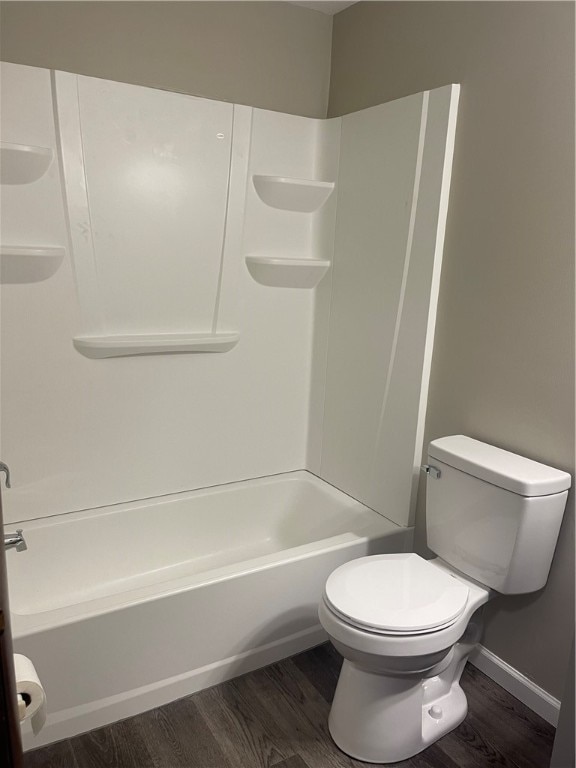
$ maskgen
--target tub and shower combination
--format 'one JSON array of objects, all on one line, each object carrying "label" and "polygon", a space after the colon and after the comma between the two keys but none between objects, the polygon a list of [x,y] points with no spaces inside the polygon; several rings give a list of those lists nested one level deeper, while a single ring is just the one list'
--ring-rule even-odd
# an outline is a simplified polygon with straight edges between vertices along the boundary
[{"label": "tub and shower combination", "polygon": [[333,569],[347,560],[369,554],[411,550],[412,529],[400,527],[308,472],[294,472],[22,523],[28,550],[7,552],[15,647],[33,660],[47,693],[49,714],[46,726],[37,738],[24,730],[24,746],[48,743],[141,712],[326,641],[317,618],[317,607],[326,578]]},{"label": "tub and shower combination", "polygon": [[19,181],[2,189],[10,254],[2,288],[2,459],[10,463],[15,483],[4,497],[7,529],[23,528],[28,550],[7,552],[14,649],[32,661],[47,692],[48,720],[36,738],[24,724],[24,747],[36,747],[141,712],[326,641],[316,611],[328,574],[346,561],[369,554],[409,551],[422,445],[459,88],[451,84],[330,120],[307,118],[105,80],[3,62],[3,135],[20,171]]}]

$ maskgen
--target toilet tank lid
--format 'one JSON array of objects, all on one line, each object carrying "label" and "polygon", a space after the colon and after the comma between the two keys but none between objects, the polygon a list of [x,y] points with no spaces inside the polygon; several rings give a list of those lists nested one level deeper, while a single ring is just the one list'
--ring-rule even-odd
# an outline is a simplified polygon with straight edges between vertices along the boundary
[{"label": "toilet tank lid", "polygon": [[492,484],[523,496],[539,496],[555,494],[567,490],[571,485],[571,475],[565,472],[463,435],[456,435],[435,439],[429,445],[428,454],[430,458],[435,459]]}]

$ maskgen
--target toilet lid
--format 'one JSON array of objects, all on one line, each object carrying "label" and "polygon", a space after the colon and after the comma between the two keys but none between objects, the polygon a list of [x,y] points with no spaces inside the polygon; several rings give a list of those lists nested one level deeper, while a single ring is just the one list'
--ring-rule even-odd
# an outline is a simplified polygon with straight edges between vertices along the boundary
[{"label": "toilet lid", "polygon": [[349,623],[374,632],[412,634],[424,633],[449,626],[461,615],[467,603],[469,590],[466,585],[453,576],[415,554],[389,554],[385,555],[374,555],[353,560],[337,568],[328,578],[325,589],[325,599],[331,609]]}]

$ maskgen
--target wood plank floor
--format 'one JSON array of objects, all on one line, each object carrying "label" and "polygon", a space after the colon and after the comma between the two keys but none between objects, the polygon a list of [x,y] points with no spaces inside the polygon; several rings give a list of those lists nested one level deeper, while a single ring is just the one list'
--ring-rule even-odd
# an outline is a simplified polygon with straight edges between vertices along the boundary
[{"label": "wood plank floor", "polygon": [[[342,660],[330,645],[325,645],[289,659],[135,717],[26,754],[24,768],[350,768],[368,765],[347,757],[334,746],[327,731],[327,719]],[[554,735],[554,729],[472,666],[468,664],[461,681],[469,702],[469,714],[463,724],[419,755],[396,765],[406,768],[483,768],[498,766],[506,768],[548,768]]]}]

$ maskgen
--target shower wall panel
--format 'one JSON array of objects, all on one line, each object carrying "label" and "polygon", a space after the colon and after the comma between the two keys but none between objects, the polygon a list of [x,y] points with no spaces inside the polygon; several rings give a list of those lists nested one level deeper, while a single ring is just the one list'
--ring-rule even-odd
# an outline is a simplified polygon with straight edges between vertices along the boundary
[{"label": "shower wall panel", "polygon": [[415,503],[431,358],[458,99],[458,86],[446,86],[342,117],[335,246],[320,467],[316,471],[324,479],[403,526],[412,523]]},{"label": "shower wall panel", "polygon": [[[1,63],[3,141],[41,145],[55,155],[46,175],[31,184],[3,185],[2,273],[4,277],[5,248],[58,247],[66,254],[48,274],[36,256],[23,258],[20,271],[2,284],[1,458],[11,466],[13,487],[3,496],[8,523],[306,468],[400,524],[409,525],[420,458],[458,90],[452,85],[326,122],[60,73],[27,67]],[[98,359],[85,358],[72,344],[77,335],[167,334],[237,332],[239,344],[223,354],[160,354]],[[336,189],[315,213],[273,205],[256,191],[254,175],[280,187],[314,189],[315,182],[336,182]],[[315,290],[263,283],[247,269],[246,258],[280,263],[280,271],[328,263],[330,268]]]},{"label": "shower wall panel", "polygon": [[[317,122],[292,117],[154,91],[136,99],[114,97],[119,120],[111,116],[112,102],[106,104],[107,85],[97,80],[98,106],[87,127],[87,183],[80,177],[75,193],[87,191],[91,209],[98,212],[90,221],[96,244],[94,262],[77,260],[90,238],[90,228],[78,227],[70,249],[62,201],[63,191],[56,157],[44,179],[29,185],[2,187],[4,217],[3,244],[64,246],[67,252],[58,270],[48,279],[2,285],[1,457],[12,469],[12,488],[2,495],[8,523],[305,468],[314,300],[313,292],[268,288],[255,282],[245,267],[244,224],[248,235],[252,213],[244,217],[244,203],[253,192],[249,169],[252,155],[261,173],[314,177],[318,141]],[[168,354],[95,360],[84,357],[73,347],[73,337],[94,328],[94,317],[106,318],[106,330],[197,330],[192,323],[213,323],[241,334],[237,346],[224,354]],[[58,154],[49,71],[2,63],[2,137],[12,142],[47,144]],[[156,133],[152,152],[128,169],[120,155],[119,143],[130,153],[146,128],[137,121],[147,122],[149,132],[167,128],[162,140]],[[206,111],[213,153],[186,154],[205,124],[193,117],[199,101]],[[212,226],[211,248],[199,247],[193,231],[203,222]],[[59,129],[67,136],[78,120],[78,110],[61,112]],[[224,190],[229,192],[223,252],[214,221],[223,221]],[[309,244],[309,224],[302,220],[289,226],[305,228],[294,236],[298,243]],[[178,245],[165,243],[173,223],[179,226]],[[102,144],[90,125],[92,119],[102,121]],[[205,172],[209,161],[219,171],[212,180]],[[281,154],[282,163],[273,167],[268,158]],[[187,166],[178,166],[176,158],[185,155]],[[114,163],[106,158],[107,151],[116,152]],[[176,191],[167,183],[173,172]],[[235,132],[230,145],[232,112]],[[250,136],[253,116],[257,130]],[[89,112],[82,108],[83,125]]]},{"label": "shower wall panel", "polygon": [[[222,256],[232,138],[233,105],[146,88],[58,72],[57,81],[64,91],[68,85],[78,94],[75,106],[79,113],[79,134],[77,138],[83,152],[87,207],[71,220],[72,228],[86,227],[90,229],[102,331],[116,333],[208,332],[212,331]],[[76,151],[63,142],[64,153]],[[89,334],[97,329],[85,328]]]}]

